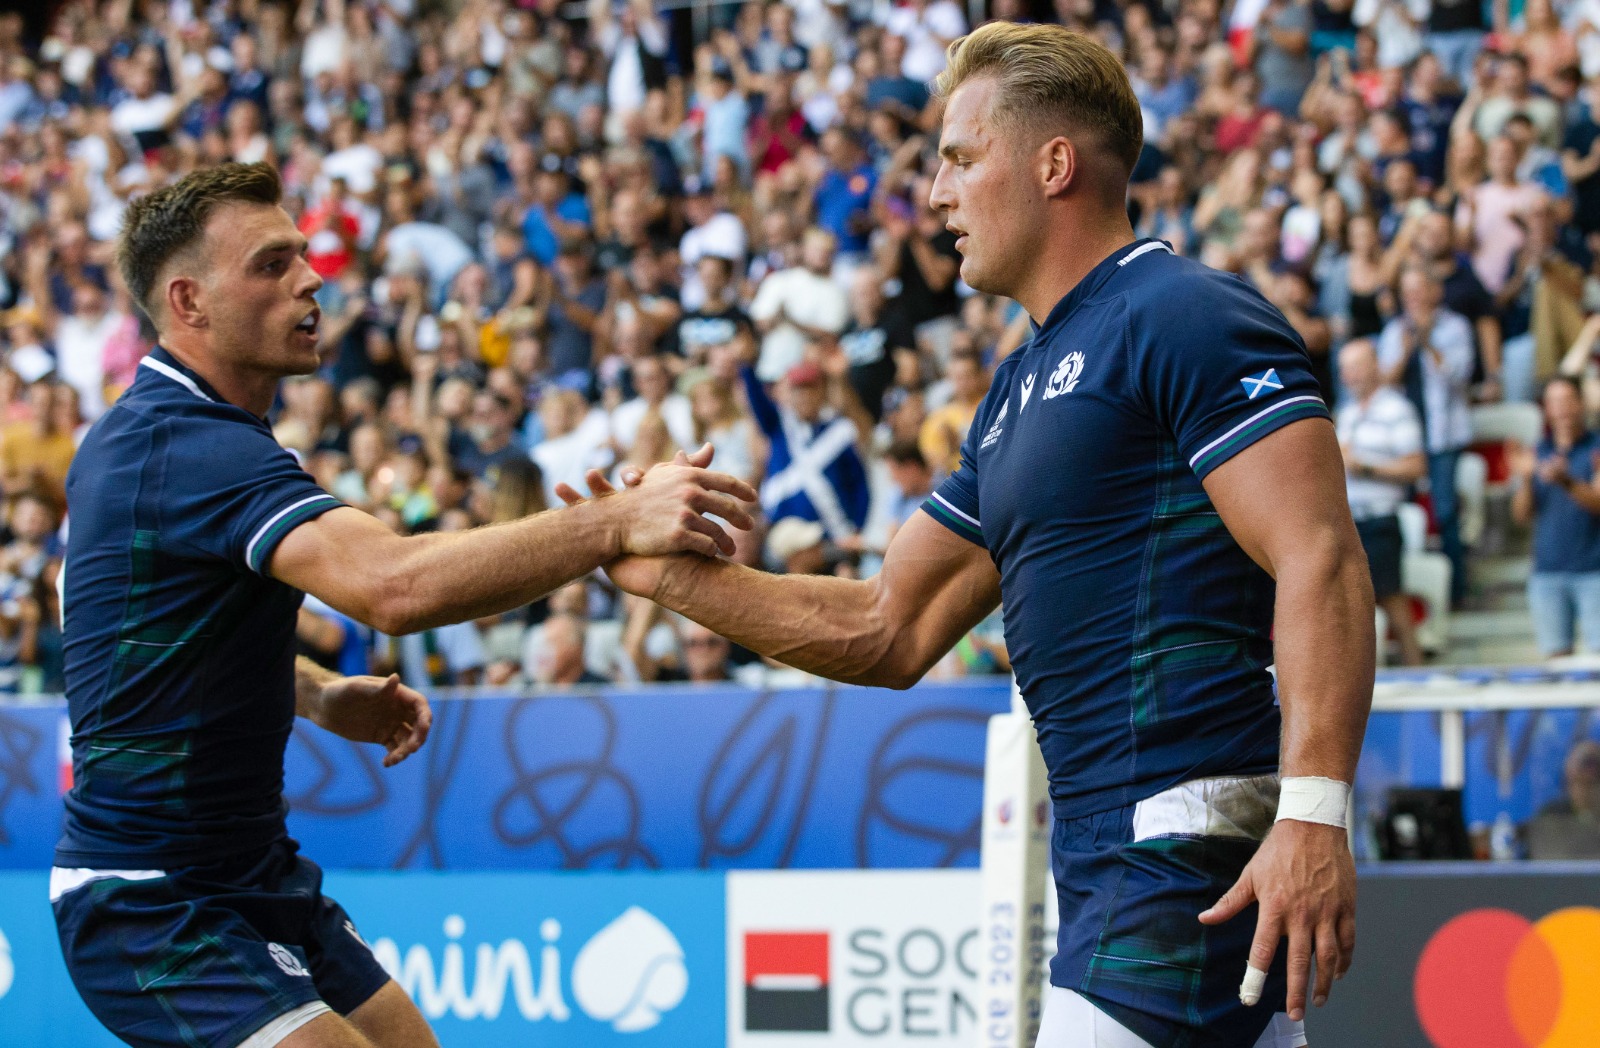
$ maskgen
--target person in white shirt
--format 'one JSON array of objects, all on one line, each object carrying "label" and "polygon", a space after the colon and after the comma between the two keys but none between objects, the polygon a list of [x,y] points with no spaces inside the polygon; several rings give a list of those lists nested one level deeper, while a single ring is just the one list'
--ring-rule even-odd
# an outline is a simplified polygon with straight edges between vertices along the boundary
[{"label": "person in white shirt", "polygon": [[75,288],[73,294],[73,312],[58,317],[53,339],[56,352],[58,375],[78,392],[83,416],[91,423],[105,411],[104,388],[105,381],[104,358],[107,344],[124,322],[124,315],[108,308],[105,292],[94,284],[85,282]]},{"label": "person in white shirt", "polygon": [[900,74],[910,79],[927,82],[938,76],[946,67],[946,50],[951,42],[967,33],[967,23],[960,6],[952,0],[911,0],[906,5],[891,8],[884,21],[885,31],[906,40],[906,49]]},{"label": "person in white shirt", "polygon": [[532,449],[530,456],[541,471],[547,505],[561,505],[555,486],[565,483],[580,491],[588,491],[585,475],[589,469],[607,469],[615,458],[610,449],[610,424],[608,415],[600,408],[590,408],[582,394],[570,389],[556,387],[545,390],[538,408],[540,420],[544,428],[544,439]]},{"label": "person in white shirt", "polygon": [[690,226],[680,241],[681,282],[680,301],[685,313],[701,309],[706,303],[705,289],[698,273],[698,262],[707,255],[731,260],[741,270],[748,250],[749,236],[741,220],[731,212],[721,207],[710,184],[692,173],[684,178],[685,196],[685,214]]},{"label": "person in white shirt", "polygon": [[823,335],[836,336],[842,333],[851,319],[847,292],[830,278],[836,245],[833,235],[813,226],[802,237],[801,264],[770,275],[761,283],[749,312],[756,327],[763,337],[756,373],[763,382],[776,382],[801,362],[808,341]]},{"label": "person in white shirt", "polygon": [[165,143],[167,134],[180,118],[183,106],[178,99],[167,93],[157,92],[154,72],[144,63],[131,59],[125,81],[130,95],[111,109],[110,127],[126,140],[134,144],[137,154]]},{"label": "person in white shirt", "polygon": [[1459,536],[1459,502],[1455,482],[1456,466],[1462,451],[1470,444],[1472,432],[1468,390],[1474,370],[1475,346],[1471,326],[1463,316],[1442,307],[1443,285],[1420,265],[1408,265],[1400,276],[1401,313],[1386,324],[1378,341],[1379,364],[1383,381],[1404,391],[1424,420],[1430,495],[1443,548],[1452,565],[1452,602],[1460,603],[1467,591],[1465,552]]},{"label": "person in white shirt", "polygon": [[696,448],[694,421],[689,399],[681,393],[672,392],[672,377],[659,356],[647,356],[635,361],[631,367],[632,382],[637,395],[616,407],[611,413],[611,436],[621,455],[632,448],[638,434],[640,422],[652,407],[659,412],[673,442],[680,448]]},{"label": "person in white shirt", "polygon": [[1427,472],[1421,421],[1414,406],[1397,389],[1381,384],[1376,349],[1369,339],[1355,339],[1341,349],[1338,357],[1339,377],[1347,394],[1336,415],[1336,428],[1346,468],[1348,501],[1370,566],[1377,601],[1385,611],[1399,641],[1404,665],[1418,665],[1422,660],[1407,595],[1402,590],[1402,540],[1397,508],[1406,500],[1408,489]]},{"label": "person in white shirt", "polygon": [[607,139],[614,142],[621,140],[624,115],[643,109],[648,88],[646,69],[647,56],[657,63],[666,54],[669,43],[665,24],[655,12],[650,0],[630,0],[613,18],[610,0],[590,0],[589,14],[592,37],[611,62],[607,78]]}]

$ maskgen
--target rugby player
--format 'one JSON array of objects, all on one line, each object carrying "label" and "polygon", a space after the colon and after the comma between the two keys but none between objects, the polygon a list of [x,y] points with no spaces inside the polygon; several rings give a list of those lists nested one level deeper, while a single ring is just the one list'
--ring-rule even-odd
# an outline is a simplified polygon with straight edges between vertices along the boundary
[{"label": "rugby player", "polygon": [[63,573],[65,652],[74,776],[50,891],[68,971],[93,1014],[126,1043],[151,1048],[423,1048],[437,1043],[418,1010],[377,963],[342,907],[321,893],[321,872],[287,835],[282,791],[284,750],[297,712],[350,739],[385,743],[391,764],[422,745],[430,719],[425,699],[392,679],[336,677],[293,657],[296,614],[304,591],[387,634],[399,635],[518,607],[624,553],[732,552],[732,540],[706,513],[746,529],[755,492],[740,481],[684,463],[656,472],[624,497],[462,533],[402,537],[323,491],[274,440],[265,420],[281,378],[318,368],[319,278],[306,263],[306,240],[280,205],[281,180],[270,166],[230,164],[199,171],[130,205],[117,256],[128,287],[161,335],[130,389],[90,430],[67,478],[71,527]]},{"label": "rugby player", "polygon": [[937,87],[946,104],[933,204],[958,236],[962,277],[977,290],[1016,298],[1037,323],[1033,341],[1002,362],[962,450],[960,466],[894,536],[879,575],[867,581],[765,574],[706,557],[630,558],[608,567],[614,580],[752,649],[822,676],[868,685],[910,686],[1002,600],[1007,642],[1049,771],[1055,818],[1051,848],[1062,919],[1039,1048],[1293,1048],[1306,1043],[1302,1023],[1314,955],[1316,1004],[1352,961],[1356,878],[1342,822],[1371,700],[1375,650],[1372,584],[1346,501],[1340,450],[1301,341],[1279,312],[1243,281],[1174,255],[1162,241],[1135,241],[1125,210],[1127,179],[1141,148],[1141,112],[1120,62],[1097,42],[1055,26],[994,22],[955,42]]}]

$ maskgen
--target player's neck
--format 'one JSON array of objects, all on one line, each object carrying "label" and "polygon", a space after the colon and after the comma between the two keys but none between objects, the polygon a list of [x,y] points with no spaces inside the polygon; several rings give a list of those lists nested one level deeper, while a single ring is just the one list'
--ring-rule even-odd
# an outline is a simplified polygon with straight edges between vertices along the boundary
[{"label": "player's neck", "polygon": [[1107,257],[1136,240],[1133,230],[1124,212],[1092,225],[1075,224],[1047,240],[1048,247],[1014,297],[1037,323],[1043,324],[1055,306]]},{"label": "player's neck", "polygon": [[279,377],[252,370],[248,371],[237,369],[218,359],[208,346],[195,344],[181,337],[164,336],[160,344],[184,366],[197,374],[226,401],[259,417],[265,417],[270,410],[275,399]]}]

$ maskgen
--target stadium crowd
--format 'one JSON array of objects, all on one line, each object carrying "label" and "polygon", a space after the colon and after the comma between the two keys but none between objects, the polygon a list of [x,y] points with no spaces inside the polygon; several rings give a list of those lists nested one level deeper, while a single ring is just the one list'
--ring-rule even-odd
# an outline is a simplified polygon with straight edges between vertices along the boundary
[{"label": "stadium crowd", "polygon": [[[273,431],[328,490],[402,531],[466,529],[559,505],[554,486],[712,443],[718,467],[761,485],[765,527],[738,540],[741,560],[788,572],[872,573],[891,535],[957,458],[995,364],[1031,337],[1025,313],[962,285],[954,237],[927,203],[937,158],[939,104],[928,88],[972,12],[950,0],[767,0],[660,11],[647,1],[461,0],[68,0],[41,23],[0,15],[0,471],[8,522],[0,560],[0,690],[60,688],[59,533],[74,442],[130,382],[152,339],[110,260],[127,201],[206,163],[272,162],[320,276],[322,371],[284,384]],[[1600,319],[1600,0],[1054,0],[992,0],[989,17],[1054,19],[1096,36],[1123,57],[1145,115],[1146,140],[1128,202],[1137,230],[1254,284],[1299,330],[1339,423],[1354,507],[1403,660],[1422,658],[1401,584],[1398,507],[1424,490],[1456,603],[1472,599],[1472,554],[1462,535],[1456,477],[1478,404],[1537,403],[1547,379],[1572,374],[1544,397],[1559,421],[1543,444],[1506,457],[1518,517],[1534,525],[1533,614],[1545,654],[1571,650],[1577,614],[1600,652],[1600,490],[1586,414],[1599,403],[1588,375]],[[413,685],[727,679],[779,672],[646,602],[619,598],[597,577],[505,618],[383,639],[314,601],[301,614],[305,650],[349,673],[395,665]],[[939,668],[947,676],[1009,668],[998,620],[982,624]]]}]

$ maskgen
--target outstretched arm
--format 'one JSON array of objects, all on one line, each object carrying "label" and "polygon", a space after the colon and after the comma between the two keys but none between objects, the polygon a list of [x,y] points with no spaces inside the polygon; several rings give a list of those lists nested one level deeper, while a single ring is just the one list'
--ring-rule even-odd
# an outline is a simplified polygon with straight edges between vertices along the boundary
[{"label": "outstretched arm", "polygon": [[879,574],[865,581],[808,575],[776,575],[691,554],[660,558],[627,558],[607,566],[608,573],[619,586],[693,619],[742,646],[805,671],[848,683],[905,689],[921,678],[956,642],[1000,603],[999,575],[987,551],[949,531],[920,510],[894,536]]},{"label": "outstretched arm", "polygon": [[[1236,542],[1276,580],[1275,642],[1278,688],[1283,715],[1282,776],[1313,777],[1349,783],[1353,780],[1372,698],[1375,659],[1374,604],[1370,572],[1346,502],[1343,465],[1332,426],[1324,419],[1306,419],[1271,433],[1213,471],[1203,484]],[[1289,1015],[1303,1016],[1311,955],[1317,956],[1316,1004],[1326,1000],[1333,978],[1348,968],[1354,948],[1355,873],[1345,828],[1290,818],[1276,825],[1234,886],[1201,920],[1220,924],[1256,900],[1261,904],[1249,965],[1267,970],[1283,936],[1288,936]]]},{"label": "outstretched arm", "polygon": [[[741,480],[683,463],[654,469],[637,489],[572,509],[543,513],[517,521],[460,532],[400,537],[368,514],[343,506],[298,526],[283,539],[270,558],[271,575],[316,596],[337,609],[388,634],[398,635],[518,608],[624,554],[656,555],[688,550],[709,556],[733,552],[732,538],[703,516],[711,513],[744,530],[752,524],[744,504],[753,501],[756,493]],[[708,462],[709,446],[695,456]]]}]

